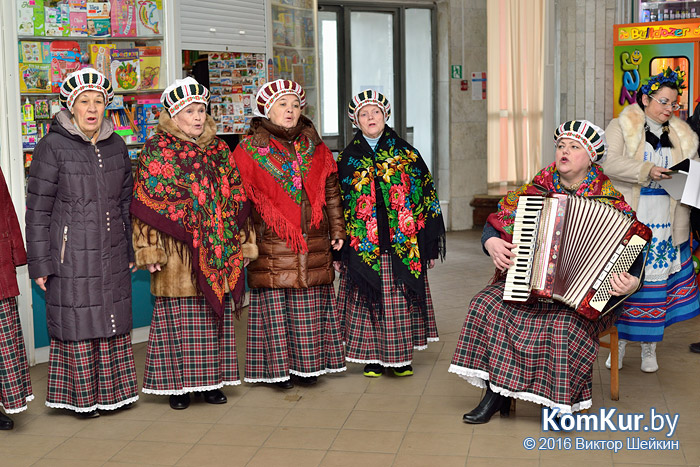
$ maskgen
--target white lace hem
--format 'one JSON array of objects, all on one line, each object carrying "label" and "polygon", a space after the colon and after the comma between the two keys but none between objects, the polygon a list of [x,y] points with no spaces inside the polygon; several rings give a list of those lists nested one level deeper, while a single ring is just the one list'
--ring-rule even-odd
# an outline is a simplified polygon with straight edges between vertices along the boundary
[{"label": "white lace hem", "polygon": [[660,274],[655,274],[653,273],[649,274],[645,268],[645,276],[644,283],[651,282],[657,282],[666,281],[672,275],[679,272],[682,268],[681,262],[677,262],[671,266],[668,270]]},{"label": "white lace hem", "polygon": [[147,394],[160,395],[182,395],[194,392],[199,392],[210,391],[214,390],[219,389],[226,385],[231,386],[236,386],[241,384],[240,379],[235,381],[225,381],[215,385],[204,386],[198,387],[186,387],[179,390],[159,390],[147,388],[142,388],[142,392]]},{"label": "white lace hem", "polygon": [[[592,400],[588,400],[582,401],[571,406],[569,405],[559,404],[541,396],[527,392],[513,392],[489,383],[489,386],[493,392],[500,394],[504,396],[523,400],[552,408],[558,408],[560,414],[564,414],[571,413],[587,409],[592,406]],[[482,370],[470,369],[451,364],[447,372],[456,374],[471,384],[480,388],[485,388],[489,377],[488,373]]]},{"label": "white lace hem", "polygon": [[16,414],[27,410],[28,406],[27,408],[26,402],[27,403],[31,401],[35,398],[33,394],[32,394],[28,396],[27,396],[25,400],[25,405],[16,409],[9,409],[5,408],[2,404],[0,404],[0,408],[4,410],[6,414]]},{"label": "white lace hem", "polygon": [[47,401],[45,403],[46,406],[50,408],[61,409],[65,409],[73,411],[79,413],[86,413],[91,412],[97,410],[115,410],[127,405],[131,404],[135,402],[139,399],[139,395],[133,397],[119,402],[115,404],[108,405],[98,404],[85,408],[86,407],[76,407],[69,404],[58,403],[54,403]]},{"label": "white lace hem", "polygon": [[344,367],[336,369],[332,369],[326,368],[325,370],[321,370],[316,372],[305,373],[294,370],[290,370],[290,374],[292,374],[301,377],[316,377],[331,373],[339,373],[347,370],[347,367]]},{"label": "white lace hem", "polygon": [[[335,373],[339,373],[347,370],[347,367],[343,366],[345,367],[334,369],[336,368],[328,368],[314,372],[304,373],[306,372],[300,372],[296,370],[289,370],[290,374],[301,377],[316,377],[321,376],[327,374]],[[260,378],[256,379],[248,378],[244,378],[244,382],[252,384],[257,383],[276,383],[286,381],[290,379],[289,375],[288,377],[272,378]]]},{"label": "white lace hem", "polygon": [[[422,351],[427,349],[428,347],[427,343],[426,345],[420,346],[414,346],[413,349],[417,351]],[[428,343],[437,342],[439,341],[439,338],[437,337],[433,338],[427,338],[427,341]]]},{"label": "white lace hem", "polygon": [[289,380],[291,378],[288,376],[284,377],[276,378],[259,378],[255,379],[251,378],[244,378],[244,382],[254,384],[257,383],[265,383],[272,384],[281,382]]},{"label": "white lace hem", "polygon": [[387,363],[377,359],[365,360],[359,359],[355,359],[350,357],[346,357],[346,361],[353,363],[366,364],[378,364],[385,367],[399,368],[405,366],[413,364],[411,359],[405,362],[393,363]]}]

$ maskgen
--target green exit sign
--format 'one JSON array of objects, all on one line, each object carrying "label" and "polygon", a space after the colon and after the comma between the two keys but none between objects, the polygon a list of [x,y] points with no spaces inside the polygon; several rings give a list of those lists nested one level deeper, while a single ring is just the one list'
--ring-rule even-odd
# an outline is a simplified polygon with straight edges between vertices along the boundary
[{"label": "green exit sign", "polygon": [[452,65],[451,68],[451,78],[454,79],[462,79],[462,66],[460,65]]}]

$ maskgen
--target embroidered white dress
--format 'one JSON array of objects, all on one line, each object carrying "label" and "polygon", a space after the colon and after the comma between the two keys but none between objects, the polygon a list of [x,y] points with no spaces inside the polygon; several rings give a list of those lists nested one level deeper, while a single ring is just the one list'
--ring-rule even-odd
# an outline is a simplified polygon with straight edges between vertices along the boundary
[{"label": "embroidered white dress", "polygon": [[[648,185],[642,188],[637,213],[637,218],[652,230],[652,241],[645,269],[645,282],[657,282],[666,280],[672,274],[680,271],[681,265],[679,249],[673,245],[671,222],[670,197],[657,181],[651,181]],[[649,161],[660,167],[669,168],[672,164],[671,148],[664,147],[656,149],[649,142],[645,142],[644,155],[644,160]],[[662,134],[662,126],[647,117],[647,122],[652,133],[660,138]]]},{"label": "embroidered white dress", "polygon": [[[643,287],[624,302],[623,311],[616,324],[620,338],[633,341],[650,342],[662,341],[665,328],[674,323],[689,319],[700,313],[700,306],[688,239],[681,239],[680,245],[673,246],[671,222],[671,198],[656,181],[652,181],[641,188],[637,214],[638,219],[652,230],[652,241],[645,267],[645,277]],[[662,147],[654,148],[650,143],[644,142],[644,160],[649,161],[660,167],[669,168],[672,164],[671,148]],[[663,130],[661,125],[647,118],[647,122],[651,132],[660,138]]]}]

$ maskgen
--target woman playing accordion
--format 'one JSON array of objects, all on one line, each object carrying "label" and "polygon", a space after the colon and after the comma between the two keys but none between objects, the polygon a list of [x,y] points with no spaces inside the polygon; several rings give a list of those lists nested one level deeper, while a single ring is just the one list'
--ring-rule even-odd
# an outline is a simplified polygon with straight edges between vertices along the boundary
[{"label": "woman playing accordion", "polygon": [[[498,212],[489,216],[482,237],[482,244],[497,269],[496,279],[472,299],[449,370],[478,387],[487,389],[485,395],[477,407],[462,417],[465,423],[486,423],[497,410],[504,416],[508,414],[512,397],[559,409],[561,413],[570,413],[591,407],[592,383],[592,367],[599,349],[598,334],[613,324],[616,316],[611,312],[595,320],[589,320],[563,304],[554,302],[508,303],[503,301],[506,271],[513,263],[515,244],[511,243],[518,199],[522,195],[541,195],[543,191],[585,197],[595,197],[631,217],[635,214],[598,165],[605,156],[607,146],[601,129],[589,122],[583,120],[566,122],[557,128],[554,135],[556,143],[555,162],[541,170],[531,182],[508,194],[500,201]],[[629,272],[610,275],[611,295],[626,296],[638,289],[642,262],[638,259]]]}]

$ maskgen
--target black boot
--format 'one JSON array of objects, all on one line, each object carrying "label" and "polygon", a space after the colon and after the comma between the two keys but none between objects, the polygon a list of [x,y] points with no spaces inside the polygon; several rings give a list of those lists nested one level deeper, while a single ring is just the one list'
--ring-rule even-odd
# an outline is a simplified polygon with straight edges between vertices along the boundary
[{"label": "black boot", "polygon": [[463,415],[463,422],[471,424],[480,424],[487,423],[495,412],[500,410],[502,416],[508,417],[509,413],[511,399],[495,393],[488,388],[487,389],[486,393],[477,407],[470,412]]},{"label": "black boot", "polygon": [[274,383],[278,388],[284,389],[286,390],[294,388],[294,385],[291,379],[292,378]]},{"label": "black boot", "polygon": [[0,430],[12,430],[14,426],[13,420],[5,415],[1,413],[0,414]]},{"label": "black boot", "polygon": [[220,389],[215,389],[208,391],[203,391],[203,396],[206,403],[213,404],[224,404],[227,402],[227,398]]},{"label": "black boot", "polygon": [[316,384],[319,377],[315,376],[304,377],[302,376],[295,376],[294,378],[300,385],[305,386],[311,386]]},{"label": "black boot", "polygon": [[189,407],[190,403],[190,397],[189,393],[178,395],[169,395],[169,403],[171,408],[177,410],[183,410]]}]

